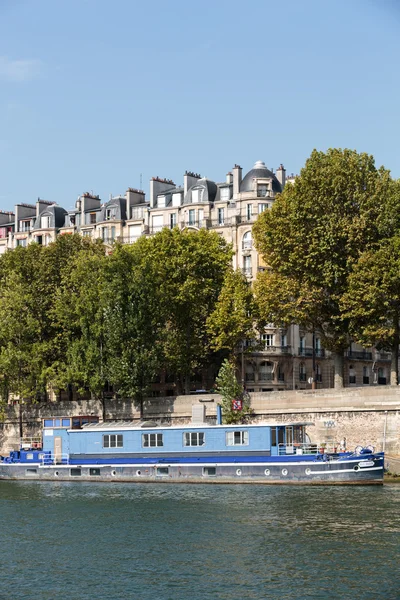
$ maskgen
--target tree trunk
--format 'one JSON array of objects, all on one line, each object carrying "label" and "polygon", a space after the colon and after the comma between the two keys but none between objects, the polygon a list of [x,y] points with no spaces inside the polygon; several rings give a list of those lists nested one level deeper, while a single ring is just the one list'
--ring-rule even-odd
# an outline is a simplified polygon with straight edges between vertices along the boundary
[{"label": "tree trunk", "polygon": [[333,354],[334,364],[334,389],[342,389],[344,386],[344,361],[343,352],[338,352]]},{"label": "tree trunk", "polygon": [[391,350],[391,364],[390,381],[390,385],[398,385],[398,369],[399,347],[399,328],[398,323],[395,332],[393,346]]}]

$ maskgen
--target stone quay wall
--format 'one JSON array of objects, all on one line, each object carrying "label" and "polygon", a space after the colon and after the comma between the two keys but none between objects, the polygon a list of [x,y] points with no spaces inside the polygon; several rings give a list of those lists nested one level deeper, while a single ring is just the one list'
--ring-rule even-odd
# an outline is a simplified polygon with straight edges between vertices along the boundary
[{"label": "stone quay wall", "polygon": [[[346,388],[342,390],[290,391],[256,393],[250,394],[253,414],[249,422],[289,423],[294,422],[305,422],[315,425],[308,428],[308,432],[313,443],[326,443],[330,446],[335,446],[345,437],[348,449],[371,444],[379,451],[383,448],[384,431],[386,434],[385,451],[393,455],[400,455],[400,387],[378,386],[365,388]],[[0,422],[0,454],[5,455],[12,449],[18,448],[20,425],[24,436],[36,436],[41,434],[41,420],[46,417],[58,416],[96,415],[103,419],[103,406],[99,400],[90,400],[54,402],[5,406],[4,417]],[[184,396],[147,399],[144,403],[144,418],[162,423],[190,423],[192,419],[192,405],[203,405],[207,422],[215,424],[217,404],[221,401],[219,394],[194,394]],[[137,407],[130,400],[105,400],[104,413],[107,421],[130,420],[139,421],[140,415]]]}]

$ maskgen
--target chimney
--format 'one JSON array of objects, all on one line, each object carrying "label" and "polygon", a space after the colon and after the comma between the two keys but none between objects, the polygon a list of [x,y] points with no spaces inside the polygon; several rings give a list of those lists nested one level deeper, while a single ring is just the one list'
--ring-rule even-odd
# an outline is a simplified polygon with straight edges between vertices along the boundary
[{"label": "chimney", "polygon": [[238,165],[236,163],[233,169],[233,198],[234,200],[239,192],[240,185],[242,180],[242,168]]},{"label": "chimney", "polygon": [[193,172],[187,171],[185,171],[184,178],[184,197],[185,197],[189,189],[200,179],[201,179],[201,175]]},{"label": "chimney", "polygon": [[276,172],[276,176],[281,185],[282,189],[285,187],[286,179],[286,171],[283,165],[281,163],[280,165]]},{"label": "chimney", "polygon": [[233,176],[232,172],[228,172],[226,175],[226,183],[231,184],[233,183]]},{"label": "chimney", "polygon": [[150,181],[150,208],[155,208],[157,200],[157,196],[162,193],[175,188],[176,187],[175,183],[171,180],[163,179],[158,177],[153,177]]}]

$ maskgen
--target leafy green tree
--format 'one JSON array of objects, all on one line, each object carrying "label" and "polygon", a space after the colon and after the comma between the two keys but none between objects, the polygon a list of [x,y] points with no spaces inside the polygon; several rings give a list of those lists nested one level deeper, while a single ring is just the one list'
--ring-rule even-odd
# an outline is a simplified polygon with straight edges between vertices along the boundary
[{"label": "leafy green tree", "polygon": [[107,382],[107,349],[105,343],[105,322],[104,293],[106,277],[106,266],[107,257],[101,254],[78,253],[70,260],[69,269],[65,272],[60,286],[57,290],[53,311],[53,317],[58,335],[58,346],[56,350],[53,366],[55,380],[60,389],[65,389],[69,385],[76,387],[80,393],[90,392],[94,397],[104,400],[104,389]]},{"label": "leafy green tree", "polygon": [[207,328],[211,338],[210,345],[216,350],[227,350],[231,358],[238,349],[244,339],[254,338],[254,311],[253,296],[251,288],[247,280],[239,270],[228,269],[214,310],[207,320]]},{"label": "leafy green tree", "polygon": [[105,336],[108,352],[108,377],[120,396],[133,398],[140,409],[141,416],[143,416],[143,400],[150,383],[162,365],[162,339],[164,328],[162,314],[159,308],[158,288],[154,276],[154,265],[148,263],[147,244],[135,244],[131,247],[117,247],[108,260],[107,271],[105,314]]},{"label": "leafy green tree", "polygon": [[231,264],[232,254],[230,246],[214,232],[203,230],[197,232],[188,230],[181,231],[176,228],[172,230],[165,229],[150,239],[140,239],[136,242],[147,255],[152,272],[159,299],[158,310],[165,323],[163,341],[164,360],[167,371],[177,373],[182,391],[190,392],[190,378],[198,369],[211,363],[212,353],[207,326],[207,319],[214,308],[221,290],[227,271]]},{"label": "leafy green tree", "polygon": [[[216,390],[222,397],[222,414],[224,423],[228,424],[241,423],[250,413],[250,405],[249,396],[245,391],[242,385],[238,382],[236,374],[236,368],[235,364],[227,359],[225,359],[222,365],[216,380]],[[234,399],[239,401],[243,404],[241,410],[234,410],[233,405]]]},{"label": "leafy green tree", "polygon": [[379,349],[391,351],[391,374],[390,381],[391,385],[398,385],[398,365],[400,334],[400,237],[395,237],[385,241],[381,247],[376,250],[369,250],[362,254],[349,278],[349,284],[347,293],[343,295],[341,303],[342,310],[350,322],[350,331],[353,337],[357,342],[366,346],[374,345]]},{"label": "leafy green tree", "polygon": [[[341,298],[347,291],[349,275],[362,252],[373,247],[384,236],[389,236],[396,226],[395,208],[396,203],[393,199],[391,178],[389,172],[382,168],[376,169],[373,156],[349,150],[331,149],[325,153],[314,150],[293,185],[286,185],[284,191],[275,201],[271,210],[261,214],[253,229],[256,247],[274,272],[261,275],[256,287],[257,304],[262,308],[262,315],[265,321],[270,321],[274,318],[286,323],[295,322],[306,327],[319,330],[324,346],[333,353],[335,366],[335,387],[343,387],[343,354],[349,343],[349,320],[341,310]],[[271,288],[284,300],[280,308],[271,295]]]}]

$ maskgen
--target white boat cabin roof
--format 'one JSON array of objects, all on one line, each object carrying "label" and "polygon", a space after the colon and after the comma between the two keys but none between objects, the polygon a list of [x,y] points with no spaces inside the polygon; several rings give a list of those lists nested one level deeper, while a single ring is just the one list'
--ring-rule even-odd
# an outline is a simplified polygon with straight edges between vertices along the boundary
[{"label": "white boat cabin roof", "polygon": [[272,423],[268,422],[255,424],[242,424],[222,425],[203,423],[196,423],[177,425],[160,424],[150,421],[146,421],[139,423],[136,421],[112,421],[108,422],[90,423],[82,425],[82,429],[68,429],[68,431],[75,432],[82,432],[90,430],[100,431],[121,430],[146,430],[157,429],[161,430],[165,429],[172,430],[214,429],[217,428],[230,429],[256,428],[259,427],[273,427],[282,426],[286,427],[301,426],[311,426],[315,423],[308,422]]}]

